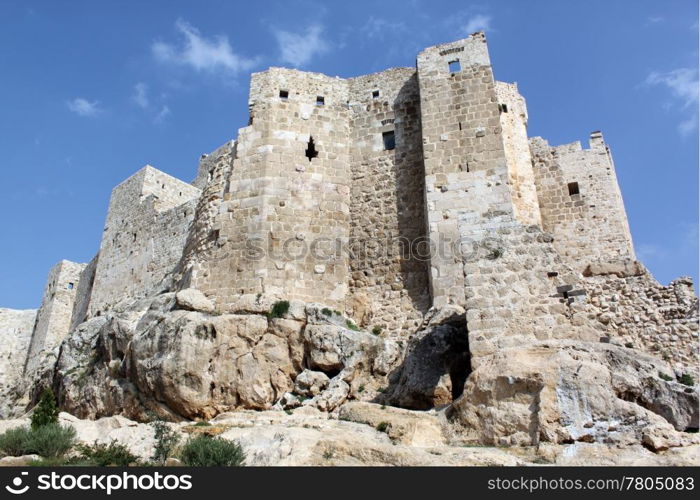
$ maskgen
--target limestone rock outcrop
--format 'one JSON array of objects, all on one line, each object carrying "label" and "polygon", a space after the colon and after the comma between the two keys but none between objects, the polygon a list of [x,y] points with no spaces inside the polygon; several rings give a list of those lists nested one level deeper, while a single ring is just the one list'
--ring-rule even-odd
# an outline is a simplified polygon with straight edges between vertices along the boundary
[{"label": "limestone rock outcrop", "polygon": [[659,375],[668,372],[669,366],[662,361],[627,348],[601,343],[553,341],[506,349],[483,360],[466,381],[463,394],[447,411],[448,418],[458,426],[463,440],[486,444],[519,445],[534,445],[541,442],[566,443],[579,441],[628,444],[649,442],[644,433],[663,431],[669,435],[677,436],[678,443],[693,435],[683,435],[677,431],[698,429],[698,390],[675,382],[663,380]]},{"label": "limestone rock outcrop", "polygon": [[341,315],[325,315],[321,305],[292,308],[283,318],[254,313],[218,314],[183,309],[179,292],[163,294],[149,304],[141,303],[142,308],[96,318],[81,325],[62,345],[52,380],[45,381],[57,389],[62,407],[78,416],[91,418],[119,414],[146,421],[152,414],[172,420],[187,418],[211,418],[220,413],[238,408],[265,410],[277,404],[288,407],[304,404],[331,411],[357,392],[362,380],[372,377],[374,372],[386,374],[397,360],[398,351],[393,343],[348,326],[352,322]]}]

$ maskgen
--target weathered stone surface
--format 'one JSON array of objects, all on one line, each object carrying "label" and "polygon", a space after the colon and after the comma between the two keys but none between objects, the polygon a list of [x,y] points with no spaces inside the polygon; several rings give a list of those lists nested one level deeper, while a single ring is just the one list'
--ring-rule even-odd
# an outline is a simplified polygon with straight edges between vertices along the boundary
[{"label": "weathered stone surface", "polygon": [[201,292],[197,289],[190,289],[179,290],[176,294],[176,302],[179,307],[183,309],[208,313],[214,312],[215,308],[214,304]]},{"label": "weathered stone surface", "polygon": [[449,404],[462,393],[464,383],[470,371],[469,349],[464,308],[456,306],[447,306],[437,311],[431,311],[422,328],[411,340],[407,349],[407,354],[401,366],[392,377],[392,383],[382,399],[394,405],[416,409],[428,409]]},{"label": "weathered stone surface", "polygon": [[357,402],[350,402],[340,407],[339,416],[341,420],[363,423],[375,428],[382,428],[392,440],[411,446],[424,447],[442,446],[446,443],[440,419],[436,413],[421,412],[411,411],[369,403]]},{"label": "weathered stone surface", "polygon": [[294,387],[294,391],[299,395],[311,397],[316,396],[328,386],[329,380],[328,376],[324,372],[312,371],[307,369],[300,373],[296,378]]},{"label": "weathered stone surface", "polygon": [[638,276],[643,274],[647,271],[640,262],[634,260],[628,259],[627,260],[609,261],[602,261],[590,263],[583,272],[584,276],[588,277],[592,276],[613,275],[622,278],[633,276]]},{"label": "weathered stone surface", "polygon": [[[678,391],[674,385],[659,378],[658,373],[668,367],[659,360],[607,344],[571,343],[554,341],[505,350],[490,357],[469,376],[463,394],[448,411],[449,418],[461,427],[463,439],[491,444],[534,444],[545,441],[560,443],[576,441],[618,443],[640,442],[642,432],[649,426],[663,428],[672,435],[675,431],[673,425],[680,430],[697,427],[698,391]],[[662,400],[671,408],[662,408],[654,402]]]}]

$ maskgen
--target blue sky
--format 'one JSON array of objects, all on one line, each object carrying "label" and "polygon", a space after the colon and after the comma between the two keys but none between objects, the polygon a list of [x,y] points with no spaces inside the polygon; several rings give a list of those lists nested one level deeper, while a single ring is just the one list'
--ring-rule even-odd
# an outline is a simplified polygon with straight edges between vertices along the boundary
[{"label": "blue sky", "polygon": [[237,2],[219,0],[183,1],[5,1],[0,2],[0,215],[0,307],[37,308],[49,268],[63,258],[87,263],[98,249],[111,188],[147,163],[184,180],[193,180],[199,156],[232,139],[246,122],[249,73],[271,66],[289,66],[346,77],[369,73],[393,66],[414,66],[416,53],[423,47],[461,38],[478,29],[486,29],[496,79],[517,82],[529,105],[529,134],[544,136],[552,145],[587,139],[589,132],[600,129],[611,146],[638,254],[663,284],[680,275],[698,276],[698,3],[694,0],[617,0],[411,1],[315,2],[311,1]]}]

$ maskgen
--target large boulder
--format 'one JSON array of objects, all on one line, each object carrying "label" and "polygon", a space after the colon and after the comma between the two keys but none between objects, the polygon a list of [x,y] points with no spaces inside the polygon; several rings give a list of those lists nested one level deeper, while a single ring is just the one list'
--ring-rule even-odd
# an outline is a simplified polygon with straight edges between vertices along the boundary
[{"label": "large boulder", "polygon": [[653,425],[669,434],[698,426],[698,394],[696,390],[686,390],[676,383],[663,380],[659,375],[670,370],[666,363],[633,350],[602,343],[552,341],[516,348],[505,349],[481,361],[478,368],[470,375],[462,395],[447,412],[448,416],[458,427],[463,440],[488,444],[513,444],[530,445],[545,441],[556,443],[577,442],[641,442],[644,430]]}]

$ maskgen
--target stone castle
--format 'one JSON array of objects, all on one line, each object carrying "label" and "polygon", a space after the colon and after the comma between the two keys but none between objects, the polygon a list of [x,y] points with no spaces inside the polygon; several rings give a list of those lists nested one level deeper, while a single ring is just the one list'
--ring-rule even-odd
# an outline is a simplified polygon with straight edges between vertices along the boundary
[{"label": "stone castle", "polygon": [[611,152],[600,131],[592,132],[587,148],[577,142],[553,147],[543,138],[527,136],[528,110],[516,84],[495,81],[483,32],[421,51],[415,68],[394,68],[375,74],[346,79],[282,68],[252,74],[249,100],[250,120],[234,140],[201,158],[195,181],[183,182],[147,165],[113,189],[98,254],[86,265],[61,260],[50,272],[39,311],[0,310],[0,330],[6,340],[0,350],[0,375],[4,388],[14,385],[36,367],[42,354],[55,349],[80,324],[160,293],[193,288],[204,293],[220,315],[249,310],[260,301],[290,300],[324,304],[343,313],[363,329],[377,328],[389,339],[411,338],[431,309],[463,308],[472,369],[501,349],[537,341],[562,339],[612,343],[662,357],[680,373],[697,373],[698,302],[688,277],[660,286],[636,258]]}]

